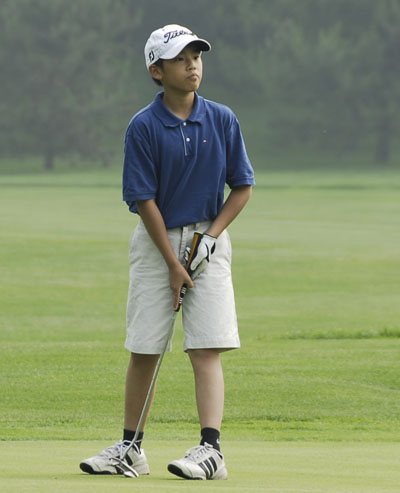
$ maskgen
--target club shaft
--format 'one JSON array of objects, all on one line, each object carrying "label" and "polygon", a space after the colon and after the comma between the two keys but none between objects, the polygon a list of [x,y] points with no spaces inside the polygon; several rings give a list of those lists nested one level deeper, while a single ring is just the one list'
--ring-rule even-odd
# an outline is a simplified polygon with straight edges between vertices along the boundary
[{"label": "club shaft", "polygon": [[138,438],[141,428],[142,428],[146,418],[148,409],[151,401],[152,395],[162,361],[166,352],[171,339],[173,334],[176,317],[179,311],[182,304],[183,298],[186,292],[186,285],[184,285],[181,290],[179,302],[177,310],[174,310],[169,330],[167,336],[165,344],[157,362],[157,363],[149,388],[146,397],[136,429],[135,434],[133,439],[129,445],[126,449],[121,459],[124,461],[128,453],[136,442]]}]

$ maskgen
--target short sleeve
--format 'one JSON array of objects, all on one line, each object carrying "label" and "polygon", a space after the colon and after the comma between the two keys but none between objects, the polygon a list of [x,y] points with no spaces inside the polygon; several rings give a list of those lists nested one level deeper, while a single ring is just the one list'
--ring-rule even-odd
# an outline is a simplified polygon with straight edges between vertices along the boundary
[{"label": "short sleeve", "polygon": [[247,154],[239,123],[235,115],[232,113],[229,120],[229,124],[226,130],[226,160],[227,166],[226,183],[232,188],[244,185],[255,185],[254,172]]},{"label": "short sleeve", "polygon": [[125,136],[123,176],[123,200],[127,202],[133,212],[136,212],[135,208],[130,206],[137,200],[143,200],[155,198],[158,188],[157,170],[148,141],[137,131],[131,122]]}]

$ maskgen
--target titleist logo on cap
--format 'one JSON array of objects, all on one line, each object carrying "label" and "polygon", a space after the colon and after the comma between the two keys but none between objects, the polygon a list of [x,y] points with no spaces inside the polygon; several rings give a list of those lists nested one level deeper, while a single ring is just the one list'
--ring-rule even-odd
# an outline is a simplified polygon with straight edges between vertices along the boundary
[{"label": "titleist logo on cap", "polygon": [[187,45],[195,41],[197,42],[197,48],[201,51],[210,51],[211,47],[209,42],[200,38],[189,29],[183,26],[176,24],[170,24],[152,32],[146,43],[144,51],[146,64],[147,69],[152,64],[156,63],[160,59],[172,59],[178,55]]},{"label": "titleist logo on cap", "polygon": [[163,42],[166,44],[171,40],[179,36],[184,35],[188,35],[195,36],[191,31],[179,30],[181,31],[175,30],[173,31],[171,31],[164,34],[165,41]]}]

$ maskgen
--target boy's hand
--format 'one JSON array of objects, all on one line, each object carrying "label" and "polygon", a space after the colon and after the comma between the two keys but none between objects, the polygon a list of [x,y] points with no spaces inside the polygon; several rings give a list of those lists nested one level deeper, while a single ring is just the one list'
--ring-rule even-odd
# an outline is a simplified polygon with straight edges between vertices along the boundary
[{"label": "boy's hand", "polygon": [[198,235],[198,240],[192,248],[196,248],[193,253],[189,247],[185,250],[185,258],[188,263],[186,268],[192,279],[195,279],[200,273],[204,271],[208,264],[210,260],[211,255],[214,253],[216,244],[216,238],[210,235],[196,232],[195,235]]},{"label": "boy's hand", "polygon": [[183,266],[179,262],[169,269],[170,286],[174,293],[174,309],[176,310],[179,305],[179,299],[182,286],[185,285],[189,288],[193,288],[194,284],[188,273]]}]

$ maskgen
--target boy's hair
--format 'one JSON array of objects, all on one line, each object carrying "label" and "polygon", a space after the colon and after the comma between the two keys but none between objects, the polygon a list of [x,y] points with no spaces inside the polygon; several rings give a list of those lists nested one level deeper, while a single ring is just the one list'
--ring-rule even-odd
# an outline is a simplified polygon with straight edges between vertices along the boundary
[{"label": "boy's hair", "polygon": [[[153,64],[162,69],[163,67],[163,59],[159,59]],[[159,86],[161,86],[163,85],[161,81],[152,77],[153,81]]]}]

